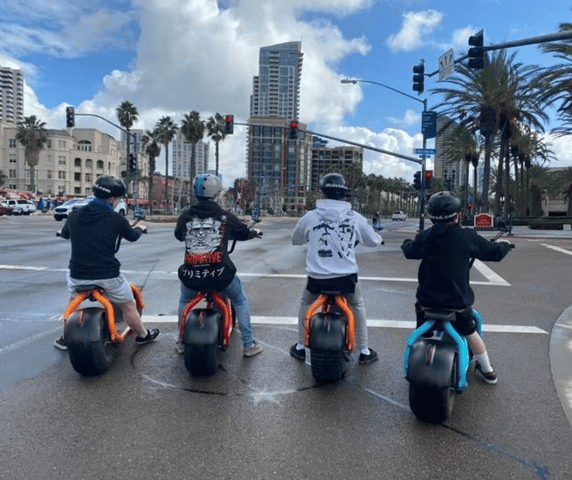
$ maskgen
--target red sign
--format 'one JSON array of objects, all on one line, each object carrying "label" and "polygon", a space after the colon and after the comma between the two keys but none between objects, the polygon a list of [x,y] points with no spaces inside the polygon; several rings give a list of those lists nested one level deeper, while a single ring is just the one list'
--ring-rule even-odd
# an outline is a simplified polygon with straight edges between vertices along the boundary
[{"label": "red sign", "polygon": [[493,226],[493,216],[488,214],[479,214],[474,217],[474,227],[477,228],[492,228]]}]

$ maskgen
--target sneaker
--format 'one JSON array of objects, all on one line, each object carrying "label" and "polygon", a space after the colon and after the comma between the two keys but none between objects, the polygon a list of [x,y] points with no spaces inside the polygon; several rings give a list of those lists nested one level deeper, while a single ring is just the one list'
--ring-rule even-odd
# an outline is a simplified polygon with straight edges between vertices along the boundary
[{"label": "sneaker", "polygon": [[359,364],[368,364],[378,360],[378,354],[373,349],[369,348],[370,352],[368,355],[361,353],[360,352],[359,359]]},{"label": "sneaker", "polygon": [[492,372],[483,372],[481,366],[477,361],[475,364],[475,372],[479,373],[486,383],[491,384],[496,384],[498,380],[498,375],[494,368]]},{"label": "sneaker", "polygon": [[154,341],[159,334],[159,330],[157,329],[153,329],[151,330],[147,330],[148,334],[144,337],[136,337],[135,342],[139,345],[144,345],[153,341]]},{"label": "sneaker", "polygon": [[263,351],[263,347],[259,344],[254,341],[253,341],[251,345],[249,346],[245,346],[243,351],[243,355],[246,357],[250,357],[258,354],[262,352]]},{"label": "sneaker", "polygon": [[63,351],[67,351],[68,349],[67,345],[65,344],[63,334],[62,336],[54,341],[54,346],[59,349]]},{"label": "sneaker", "polygon": [[306,351],[305,353],[305,348],[299,349],[297,347],[297,343],[290,348],[290,355],[295,358],[302,361],[305,361]]},{"label": "sneaker", "polygon": [[176,348],[177,353],[182,354],[186,353],[185,352],[185,344],[180,340],[178,340],[175,345],[175,350]]}]

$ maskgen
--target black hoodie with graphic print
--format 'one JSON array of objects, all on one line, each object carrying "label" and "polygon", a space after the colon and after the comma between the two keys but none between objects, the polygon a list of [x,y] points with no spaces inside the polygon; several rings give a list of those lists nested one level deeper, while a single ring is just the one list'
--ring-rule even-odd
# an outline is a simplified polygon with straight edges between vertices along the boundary
[{"label": "black hoodie with graphic print", "polygon": [[233,214],[223,209],[214,200],[203,200],[192,206],[179,217],[174,234],[178,240],[185,243],[185,251],[184,264],[179,267],[179,277],[183,284],[192,290],[203,291],[220,291],[230,284],[236,273],[236,268],[228,253],[228,242],[234,240],[244,241],[256,237],[256,232],[250,229]]}]

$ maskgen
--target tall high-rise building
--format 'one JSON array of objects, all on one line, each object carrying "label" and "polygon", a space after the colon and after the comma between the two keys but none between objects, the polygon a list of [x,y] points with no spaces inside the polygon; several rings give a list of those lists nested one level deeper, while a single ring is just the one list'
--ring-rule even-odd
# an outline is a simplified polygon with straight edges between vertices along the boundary
[{"label": "tall high-rise building", "polygon": [[[169,174],[180,179],[190,179],[191,173],[191,164],[193,145],[187,141],[179,129],[176,135],[170,145],[169,157],[171,161],[172,168]],[[201,140],[195,146],[195,170],[194,175],[205,173],[208,169],[209,143]]]},{"label": "tall high-rise building", "polygon": [[446,189],[451,190],[461,187],[465,184],[466,172],[466,167],[465,162],[451,157],[447,152],[445,146],[446,136],[459,125],[455,122],[451,122],[450,118],[444,115],[437,116],[437,136],[435,142],[437,153],[434,165],[434,177],[443,179],[444,185]]},{"label": "tall high-rise building", "polygon": [[253,93],[251,97],[250,117],[265,117],[280,118],[290,120],[297,120],[299,113],[299,100],[303,55],[301,51],[301,42],[290,42],[261,48],[259,56],[259,75],[253,78]]},{"label": "tall high-rise building", "polygon": [[23,75],[20,70],[13,69],[6,67],[0,67],[0,121],[16,124],[24,120],[24,82]]},{"label": "tall high-rise building", "polygon": [[[301,42],[289,42],[261,48],[259,58],[259,74],[253,78],[253,93],[251,97],[250,114],[247,144],[247,172],[249,180],[256,184],[257,201],[265,208],[293,213],[304,207],[306,193],[310,184],[311,137],[301,132],[291,136],[290,121],[298,121],[299,111],[300,85],[303,55],[301,51]],[[299,124],[300,128],[305,129],[305,125]]]}]

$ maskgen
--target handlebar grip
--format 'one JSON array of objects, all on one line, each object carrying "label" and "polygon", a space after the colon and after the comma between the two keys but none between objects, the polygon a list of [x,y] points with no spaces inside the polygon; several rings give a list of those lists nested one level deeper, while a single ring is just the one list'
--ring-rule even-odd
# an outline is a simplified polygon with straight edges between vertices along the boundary
[{"label": "handlebar grip", "polygon": [[57,231],[56,233],[56,237],[61,237],[62,235],[61,236],[61,231]]}]

